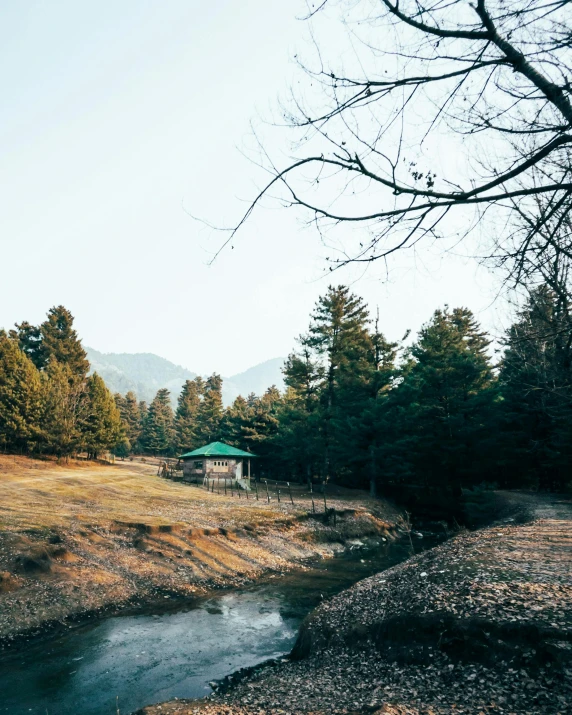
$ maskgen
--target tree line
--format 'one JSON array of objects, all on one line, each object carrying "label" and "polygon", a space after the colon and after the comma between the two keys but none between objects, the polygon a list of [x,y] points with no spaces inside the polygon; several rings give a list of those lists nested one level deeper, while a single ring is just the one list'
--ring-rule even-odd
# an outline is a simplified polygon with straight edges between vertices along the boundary
[{"label": "tree line", "polygon": [[0,329],[0,449],[25,453],[50,454],[65,458],[83,451],[93,458],[116,446],[122,434],[122,422],[114,400],[101,377],[95,373],[88,376],[89,366],[86,353],[73,327],[73,316],[64,306],[58,306],[50,310],[45,321],[38,327],[24,321],[8,332]]},{"label": "tree line", "polygon": [[542,285],[534,288],[502,341],[503,355],[497,365],[491,359],[491,341],[468,308],[437,309],[410,346],[387,341],[361,299],[344,286],[330,287],[314,308],[308,328],[284,366],[286,393],[276,407],[278,426],[274,441],[281,463],[301,475],[316,475],[352,486],[367,487],[414,501],[417,493],[424,500],[431,491],[437,499],[456,498],[463,490],[489,480],[505,487],[564,488],[571,481],[569,464],[572,456],[572,321],[567,294]]},{"label": "tree line", "polygon": [[312,311],[308,328],[284,364],[285,392],[271,386],[263,396],[238,397],[230,407],[223,409],[220,376],[186,381],[173,413],[168,390],[160,390],[148,409],[138,405],[134,393],[116,397],[130,443],[139,450],[176,455],[218,439],[259,455],[258,470],[277,478],[334,482],[396,496],[401,500],[456,499],[463,490],[488,481],[504,487],[563,489],[569,483],[572,452],[572,317],[566,296],[544,285],[534,288],[502,341],[502,357],[496,365],[491,358],[491,341],[469,309],[437,309],[410,346],[388,341],[362,299],[343,286],[330,287]]},{"label": "tree line", "polygon": [[457,498],[462,490],[489,481],[504,487],[563,489],[569,485],[572,450],[572,317],[567,293],[542,284],[533,289],[503,339],[501,360],[493,362],[490,339],[468,308],[437,309],[411,344],[389,341],[380,330],[380,316],[372,316],[362,299],[344,286],[331,286],[315,305],[307,328],[283,366],[285,391],[272,386],[261,396],[238,397],[227,409],[222,404],[222,378],[217,374],[185,381],[174,410],[168,390],[161,388],[148,406],[133,393],[112,396],[98,374],[88,375],[89,365],[69,312],[61,306],[50,310],[42,325],[18,324],[14,330],[0,332],[0,447],[7,450],[68,456],[84,450],[93,457],[108,449],[123,457],[133,453],[175,456],[217,439],[259,455],[258,472],[276,478],[334,482],[392,495],[406,501]]}]

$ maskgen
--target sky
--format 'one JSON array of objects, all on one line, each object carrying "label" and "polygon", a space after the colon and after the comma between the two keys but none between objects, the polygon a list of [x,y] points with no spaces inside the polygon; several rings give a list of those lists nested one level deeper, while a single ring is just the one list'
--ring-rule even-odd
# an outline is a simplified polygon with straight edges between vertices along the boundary
[{"label": "sky", "polygon": [[[390,339],[399,339],[408,328],[416,332],[437,307],[463,305],[472,309],[487,329],[499,332],[507,320],[490,275],[471,260],[429,247],[398,257],[388,269],[375,265],[364,274],[353,267],[330,275],[320,237],[294,213],[266,200],[229,247],[211,262],[225,235],[209,229],[193,215],[222,226],[237,218],[261,185],[263,176],[252,160],[252,121],[262,128],[297,78],[294,55],[308,46],[307,25],[300,20],[306,6],[299,0],[276,3],[260,0],[198,2],[194,0],[131,0],[79,3],[75,0],[11,0],[0,5],[0,80],[3,98],[0,119],[0,328],[25,320],[39,324],[51,306],[62,304],[72,311],[83,343],[103,352],[152,352],[199,373],[231,375],[292,350],[296,336],[306,329],[311,308],[330,283],[349,283],[380,316],[380,327]],[[286,152],[288,139],[273,131],[270,149]]]}]

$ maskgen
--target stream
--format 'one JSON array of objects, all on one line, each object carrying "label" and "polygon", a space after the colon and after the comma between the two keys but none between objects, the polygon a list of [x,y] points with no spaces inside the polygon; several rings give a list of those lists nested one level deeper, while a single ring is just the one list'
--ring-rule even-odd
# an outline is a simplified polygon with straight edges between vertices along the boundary
[{"label": "stream", "polygon": [[0,714],[21,715],[116,715],[118,709],[124,715],[146,705],[171,699],[203,697],[211,691],[209,683],[244,667],[287,654],[293,647],[301,621],[320,602],[370,575],[407,559],[412,553],[435,545],[435,539],[414,539],[413,549],[409,542],[385,543],[373,550],[356,549],[335,558],[324,560],[307,569],[265,578],[253,585],[239,590],[229,591],[147,613],[112,617],[74,628],[66,633],[36,642],[0,657]]}]

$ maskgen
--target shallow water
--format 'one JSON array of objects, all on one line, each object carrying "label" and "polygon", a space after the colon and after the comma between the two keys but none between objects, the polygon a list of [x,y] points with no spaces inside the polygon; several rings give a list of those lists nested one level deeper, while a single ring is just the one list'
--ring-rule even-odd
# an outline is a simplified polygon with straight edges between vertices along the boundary
[{"label": "shallow water", "polygon": [[[336,558],[325,560],[308,570],[268,578],[251,587],[197,600],[182,607],[152,614],[119,616],[99,621],[29,646],[0,658],[0,713],[46,715],[116,715],[118,707],[122,715],[146,705],[174,698],[202,697],[210,692],[209,682],[237,670],[289,652],[294,643],[301,621],[322,599],[333,595],[359,580],[408,558],[413,553],[410,543],[387,543],[373,551],[357,550]],[[415,539],[415,550],[427,548],[436,542]]]}]

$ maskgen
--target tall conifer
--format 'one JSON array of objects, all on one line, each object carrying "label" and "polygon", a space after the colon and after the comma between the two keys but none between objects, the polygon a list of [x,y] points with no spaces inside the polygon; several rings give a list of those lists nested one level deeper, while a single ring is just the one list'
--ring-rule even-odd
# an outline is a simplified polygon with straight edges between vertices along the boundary
[{"label": "tall conifer", "polygon": [[199,446],[198,436],[198,429],[199,413],[201,405],[201,401],[204,390],[204,382],[200,376],[192,380],[186,380],[179,396],[175,418],[175,446],[177,452],[193,450]]},{"label": "tall conifer", "polygon": [[154,455],[160,454],[164,455],[168,453],[172,450],[174,435],[174,418],[170,400],[170,394],[168,390],[164,388],[159,390],[150,405],[145,418],[141,436],[141,440],[144,450]]},{"label": "tall conifer", "polygon": [[387,436],[384,454],[387,480],[402,481],[412,488],[419,487],[430,490],[436,498],[446,500],[447,494],[458,499],[462,487],[482,481],[485,472],[490,479],[492,461],[486,462],[492,453],[487,443],[491,436],[490,423],[494,417],[496,396],[495,381],[487,350],[490,342],[468,309],[436,310],[433,319],[421,329],[418,340],[410,350],[410,360],[402,368],[400,384],[391,394],[382,428]]},{"label": "tall conifer", "polygon": [[123,433],[120,412],[112,395],[99,375],[95,373],[87,378],[87,402],[81,425],[83,446],[87,450],[89,458],[97,459],[101,452],[113,449],[118,443]]},{"label": "tall conifer", "polygon": [[89,363],[87,359],[87,355],[73,326],[74,319],[70,311],[63,306],[58,306],[50,309],[46,320],[40,326],[43,353],[47,362],[55,360],[69,368],[70,375],[77,381],[84,380],[89,369]]},{"label": "tall conifer", "polygon": [[221,423],[223,414],[222,391],[222,379],[219,374],[213,373],[205,382],[203,397],[198,413],[196,438],[200,445],[221,439]]},{"label": "tall conifer", "polygon": [[37,447],[42,438],[41,421],[44,397],[42,393],[42,385],[39,372],[29,357],[20,349],[17,341],[8,337],[4,331],[0,331],[0,444],[3,449],[13,449],[26,451]]},{"label": "tall conifer", "polygon": [[517,486],[523,483],[543,488],[562,489],[570,479],[570,464],[572,456],[572,311],[565,290],[558,292],[544,285],[532,291],[506,336],[506,348],[501,365],[500,380],[503,399],[502,406],[503,427],[502,436],[503,483],[508,486]]}]

